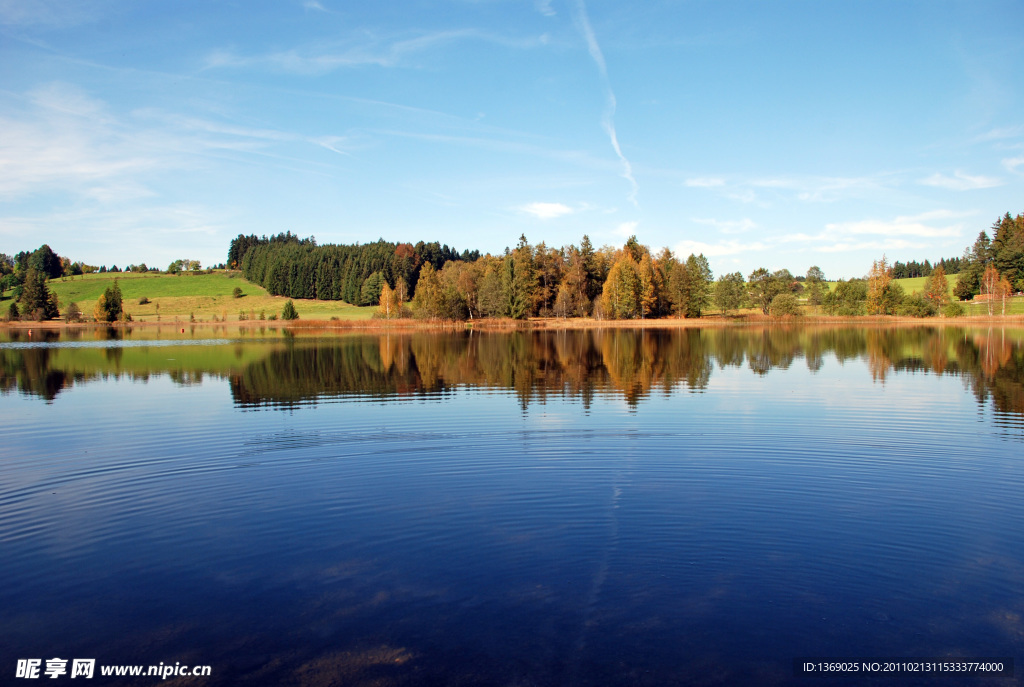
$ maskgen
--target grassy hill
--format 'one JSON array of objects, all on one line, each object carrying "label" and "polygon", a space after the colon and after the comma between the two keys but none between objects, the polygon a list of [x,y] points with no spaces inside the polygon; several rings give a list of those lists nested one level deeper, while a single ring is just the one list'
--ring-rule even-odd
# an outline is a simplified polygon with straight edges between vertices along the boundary
[{"label": "grassy hill", "polygon": [[[161,321],[188,320],[194,316],[197,321],[212,321],[215,316],[218,320],[239,321],[243,310],[247,319],[258,319],[261,313],[280,315],[287,298],[271,296],[261,287],[245,280],[239,272],[215,271],[209,273],[184,273],[177,275],[158,273],[91,274],[52,280],[47,285],[58,296],[62,313],[70,302],[75,302],[86,316],[91,316],[97,299],[116,278],[123,295],[124,310],[136,321]],[[297,310],[302,319],[329,319],[333,317],[346,320],[369,319],[375,308],[353,306],[343,302],[293,299]],[[237,286],[244,294],[238,299],[232,295]],[[149,299],[149,303],[139,304],[141,298]]]}]

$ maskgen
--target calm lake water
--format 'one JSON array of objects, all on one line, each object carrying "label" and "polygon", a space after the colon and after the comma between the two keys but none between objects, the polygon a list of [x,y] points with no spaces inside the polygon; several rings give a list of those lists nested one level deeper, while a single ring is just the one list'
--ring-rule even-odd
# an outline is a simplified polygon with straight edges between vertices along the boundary
[{"label": "calm lake water", "polygon": [[[55,334],[0,332],[0,661],[6,685],[19,659],[96,658],[98,664],[211,665],[212,676],[165,681],[165,685],[627,685],[1020,684],[1016,678],[910,676],[849,680],[794,675],[796,657],[1016,657],[1019,677],[1024,646],[1024,331],[1017,329],[781,329],[372,334],[292,337],[273,330],[95,331]],[[158,684],[160,679],[119,677],[108,684]]]}]

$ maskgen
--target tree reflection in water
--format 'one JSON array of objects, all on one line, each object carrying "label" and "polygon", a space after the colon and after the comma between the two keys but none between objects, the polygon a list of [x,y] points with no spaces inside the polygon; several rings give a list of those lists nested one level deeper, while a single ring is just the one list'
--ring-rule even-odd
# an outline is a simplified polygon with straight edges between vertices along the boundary
[{"label": "tree reflection in water", "polygon": [[913,327],[903,328],[782,326],[702,329],[606,329],[486,333],[412,332],[345,335],[334,338],[289,337],[283,340],[229,340],[225,356],[211,356],[200,346],[167,346],[160,355],[146,355],[147,347],[61,347],[61,341],[82,339],[81,333],[49,337],[39,348],[14,331],[0,347],[0,393],[18,392],[52,401],[67,387],[110,376],[144,380],[165,373],[177,384],[200,384],[204,378],[228,378],[234,401],[240,407],[287,406],[346,396],[409,397],[447,393],[459,386],[513,391],[524,409],[549,397],[572,397],[588,408],[596,394],[618,394],[634,409],[654,392],[682,389],[697,393],[707,388],[714,370],[746,366],[759,376],[790,367],[801,361],[815,373],[831,358],[837,361],[864,360],[873,379],[882,382],[895,373],[920,371],[962,377],[980,404],[990,401],[996,412],[1024,415],[1024,334],[1018,330]]}]

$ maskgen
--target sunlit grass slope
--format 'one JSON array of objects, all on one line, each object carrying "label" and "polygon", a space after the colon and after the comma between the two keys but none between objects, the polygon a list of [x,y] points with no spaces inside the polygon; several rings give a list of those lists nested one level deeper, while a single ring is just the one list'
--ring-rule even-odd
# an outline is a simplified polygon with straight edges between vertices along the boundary
[{"label": "sunlit grass slope", "polygon": [[[111,285],[116,277],[123,296],[124,309],[137,321],[188,321],[193,317],[198,321],[226,320],[259,319],[261,312],[266,317],[280,315],[287,298],[269,295],[264,288],[246,281],[238,272],[216,271],[209,273],[186,273],[178,275],[147,273],[91,274],[48,281],[49,288],[58,295],[62,313],[71,302],[75,302],[87,317],[91,316],[97,299]],[[338,301],[292,299],[301,319],[330,319],[353,320],[370,319],[374,307],[357,307]],[[236,286],[242,290],[242,297],[235,298],[233,293]],[[149,303],[139,304],[142,298],[148,299]]]}]

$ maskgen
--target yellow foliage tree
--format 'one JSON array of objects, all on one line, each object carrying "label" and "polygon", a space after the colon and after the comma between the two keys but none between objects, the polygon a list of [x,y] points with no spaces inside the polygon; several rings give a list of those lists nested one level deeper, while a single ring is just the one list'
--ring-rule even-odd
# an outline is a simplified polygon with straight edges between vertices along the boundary
[{"label": "yellow foliage tree", "polygon": [[868,314],[886,314],[886,292],[892,281],[892,271],[884,254],[881,259],[873,262],[868,278],[867,310]]},{"label": "yellow foliage tree", "polygon": [[941,308],[949,302],[948,280],[943,266],[939,265],[934,270],[927,282],[925,293],[925,299],[934,304],[937,308]]},{"label": "yellow foliage tree", "polygon": [[392,319],[400,316],[401,304],[396,291],[391,288],[385,281],[382,286],[381,291],[378,310],[377,309],[378,316],[384,319]]}]

